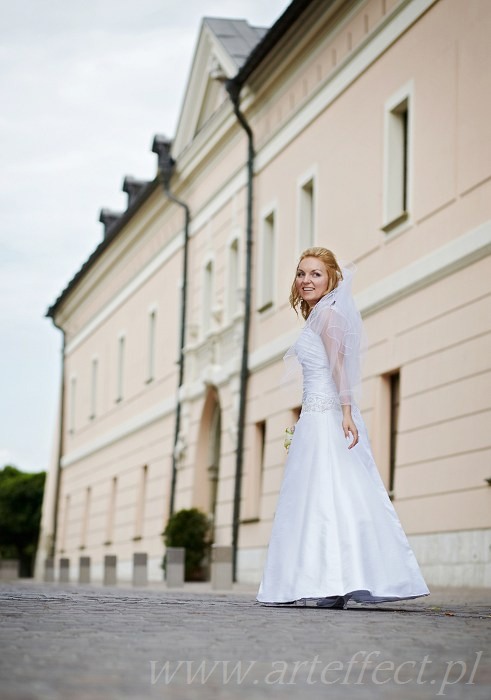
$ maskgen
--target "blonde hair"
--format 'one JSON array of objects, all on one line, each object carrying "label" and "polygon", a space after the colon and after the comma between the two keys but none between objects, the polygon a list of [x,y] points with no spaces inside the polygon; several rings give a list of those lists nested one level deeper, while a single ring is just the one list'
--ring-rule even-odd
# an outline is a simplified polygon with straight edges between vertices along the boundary
[{"label": "blonde hair", "polygon": [[[323,247],[312,247],[303,251],[297,265],[297,269],[303,259],[307,257],[314,257],[320,260],[324,264],[328,277],[328,286],[323,296],[333,290],[343,278],[340,267],[333,252]],[[296,272],[292,285],[289,300],[291,306],[298,315],[298,308],[304,319],[307,319],[311,311],[309,304],[301,298],[296,286]]]}]

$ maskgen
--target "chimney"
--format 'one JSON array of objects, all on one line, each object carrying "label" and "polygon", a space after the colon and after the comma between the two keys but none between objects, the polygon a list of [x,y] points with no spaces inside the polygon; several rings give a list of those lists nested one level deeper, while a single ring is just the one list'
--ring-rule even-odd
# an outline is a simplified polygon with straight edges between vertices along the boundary
[{"label": "chimney", "polygon": [[128,209],[134,203],[142,189],[148,184],[148,181],[143,180],[139,180],[131,176],[125,176],[122,189],[128,196]]},{"label": "chimney", "polygon": [[106,238],[111,229],[114,225],[120,218],[123,215],[119,212],[115,212],[106,208],[101,208],[99,220],[104,226],[104,238]]},{"label": "chimney", "polygon": [[156,153],[158,157],[158,168],[162,177],[164,188],[167,191],[170,185],[170,180],[174,171],[175,162],[170,153],[172,145],[172,142],[164,135],[157,134],[154,138],[152,146],[152,152]]}]

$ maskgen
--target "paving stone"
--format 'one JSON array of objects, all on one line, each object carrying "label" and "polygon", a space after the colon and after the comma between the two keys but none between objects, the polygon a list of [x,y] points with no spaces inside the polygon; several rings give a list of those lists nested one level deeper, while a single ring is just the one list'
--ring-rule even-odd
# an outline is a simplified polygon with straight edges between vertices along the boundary
[{"label": "paving stone", "polygon": [[255,601],[253,589],[220,593],[204,587],[139,589],[26,582],[21,581],[0,585],[0,675],[2,700],[140,700],[146,698],[205,699],[246,697],[252,700],[275,697],[372,700],[440,698],[478,700],[491,698],[491,608],[489,591],[470,589],[437,589],[428,598],[389,604],[366,605],[350,604],[346,610],[263,607]]}]

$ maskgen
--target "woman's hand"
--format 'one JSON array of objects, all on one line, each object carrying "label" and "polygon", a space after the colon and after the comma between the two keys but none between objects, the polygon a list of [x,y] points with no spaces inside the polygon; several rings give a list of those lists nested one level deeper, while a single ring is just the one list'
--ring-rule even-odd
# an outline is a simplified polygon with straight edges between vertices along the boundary
[{"label": "woman's hand", "polygon": [[358,443],[359,439],[358,429],[355,424],[351,414],[351,409],[349,405],[343,405],[343,420],[342,425],[345,437],[345,438],[349,438],[350,432],[353,437],[353,441],[351,443],[348,447],[349,450],[354,447]]}]

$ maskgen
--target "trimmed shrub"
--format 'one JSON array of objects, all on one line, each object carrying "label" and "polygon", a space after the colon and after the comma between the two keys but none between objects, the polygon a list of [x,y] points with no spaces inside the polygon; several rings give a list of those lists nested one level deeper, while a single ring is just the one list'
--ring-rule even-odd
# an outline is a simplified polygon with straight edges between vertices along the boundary
[{"label": "trimmed shrub", "polygon": [[[206,562],[211,542],[211,530],[208,515],[196,508],[183,509],[173,514],[169,519],[163,534],[164,543],[166,547],[185,547],[185,580],[192,581],[205,580],[207,572]],[[166,560],[164,556],[163,569],[166,565]]]}]

